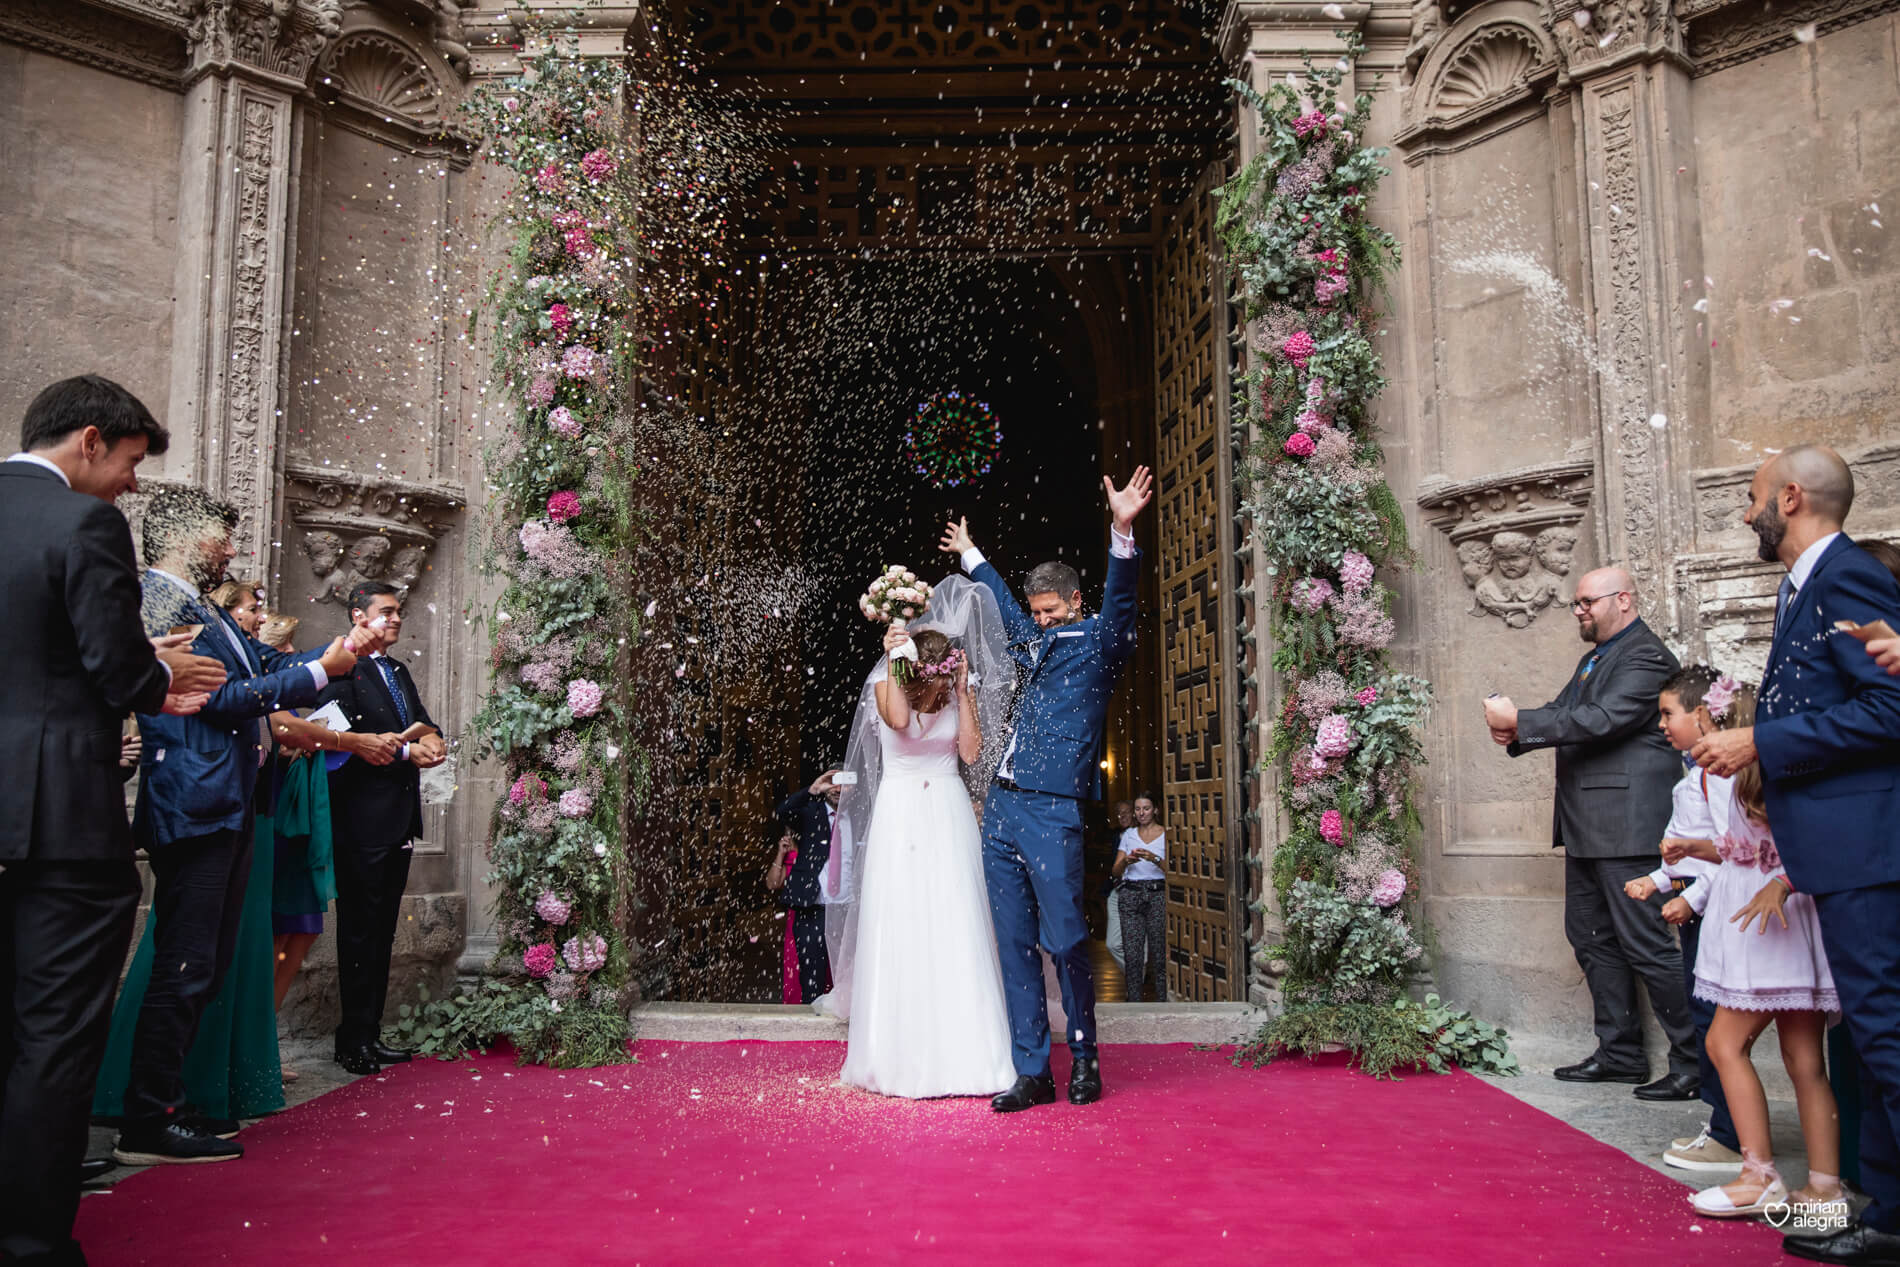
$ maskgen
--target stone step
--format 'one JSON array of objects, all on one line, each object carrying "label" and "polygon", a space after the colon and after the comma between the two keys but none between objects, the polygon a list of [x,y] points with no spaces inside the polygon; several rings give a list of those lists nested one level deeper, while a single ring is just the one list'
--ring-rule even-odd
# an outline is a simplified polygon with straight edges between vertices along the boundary
[{"label": "stone step", "polygon": [[[847,1032],[846,1022],[818,1014],[803,1006],[674,1002],[661,1001],[636,1006],[632,1015],[636,1038],[688,1042],[755,1041],[843,1041]],[[1251,1033],[1264,1019],[1263,1011],[1247,1003],[1101,1003],[1096,1008],[1098,1039],[1101,1043],[1144,1044],[1175,1043],[1226,1044]]]}]

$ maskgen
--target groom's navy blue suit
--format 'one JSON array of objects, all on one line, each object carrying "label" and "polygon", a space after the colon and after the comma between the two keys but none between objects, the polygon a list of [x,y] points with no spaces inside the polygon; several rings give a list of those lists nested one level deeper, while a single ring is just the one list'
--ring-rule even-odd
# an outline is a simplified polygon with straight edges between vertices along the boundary
[{"label": "groom's navy blue suit", "polygon": [[1797,588],[1788,581],[1758,699],[1753,736],[1760,762],[1769,822],[1791,883],[1813,898],[1845,1021],[1862,1062],[1861,1187],[1873,1199],[1860,1218],[1878,1231],[1900,1234],[1900,832],[1900,680],[1882,671],[1861,642],[1835,630],[1835,621],[1900,623],[1900,588],[1882,565],[1842,534],[1827,544]]},{"label": "groom's navy blue suit", "polygon": [[1138,552],[1110,559],[1100,615],[1043,630],[1022,610],[998,571],[986,562],[977,563],[970,575],[995,595],[1023,682],[1009,754],[986,798],[983,822],[986,883],[1000,952],[1015,1068],[1019,1075],[1048,1076],[1050,1038],[1038,943],[1054,959],[1068,1022],[1070,1051],[1077,1060],[1096,1058],[1093,982],[1082,903],[1083,853],[1081,798],[1100,799],[1102,736],[1107,707],[1118,676],[1135,646]]}]

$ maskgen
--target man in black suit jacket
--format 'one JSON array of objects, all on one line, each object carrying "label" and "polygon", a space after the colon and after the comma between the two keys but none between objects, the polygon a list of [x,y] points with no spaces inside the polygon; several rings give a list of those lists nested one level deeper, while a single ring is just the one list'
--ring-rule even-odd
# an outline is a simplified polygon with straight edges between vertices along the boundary
[{"label": "man in black suit jacket", "polygon": [[811,1003],[829,989],[829,965],[825,934],[825,908],[822,904],[821,878],[831,855],[832,838],[841,790],[834,781],[839,771],[831,768],[806,788],[797,789],[776,808],[779,819],[797,839],[797,857],[787,872],[779,898],[793,924],[793,939],[798,962],[802,1002]]},{"label": "man in black suit jacket", "polygon": [[399,737],[392,751],[353,756],[331,773],[329,787],[333,825],[341,1018],[336,1037],[336,1059],[349,1072],[371,1074],[384,1065],[410,1059],[410,1053],[384,1045],[380,1039],[394,937],[415,841],[421,834],[420,770],[441,764],[447,752],[406,668],[386,653],[399,639],[402,623],[402,594],[388,582],[363,582],[351,591],[351,617],[358,646],[374,647],[361,658],[352,673],[329,684],[322,699],[339,703],[353,731]]},{"label": "man in black suit jacket", "polygon": [[[1593,645],[1556,699],[1541,709],[1519,711],[1506,695],[1485,700],[1486,724],[1512,757],[1551,747],[1557,751],[1553,845],[1566,851],[1565,929],[1592,995],[1598,1050],[1583,1062],[1555,1070],[1559,1080],[1637,1082],[1636,1096],[1649,1100],[1695,1099],[1699,1091],[1699,1051],[1682,977],[1680,950],[1658,913],[1627,900],[1624,883],[1653,871],[1683,764],[1657,728],[1661,685],[1680,668],[1677,659],[1637,615],[1634,583],[1622,568],[1604,568],[1581,577],[1572,607],[1582,640]],[[1645,981],[1653,1010],[1670,1042],[1669,1073],[1649,1083],[1635,988],[1638,975]]]},{"label": "man in black suit jacket", "polygon": [[129,527],[112,502],[136,488],[135,468],[148,453],[164,453],[169,436],[135,397],[111,381],[90,375],[53,384],[31,402],[22,427],[22,451],[0,466],[0,611],[0,653],[9,669],[0,679],[0,1102],[0,1256],[12,1262],[84,1263],[72,1234],[91,1095],[106,1041],[110,1004],[132,929],[139,890],[119,764],[123,720],[132,710],[191,712],[225,679],[220,665],[169,645],[156,654],[140,623],[138,581]]}]

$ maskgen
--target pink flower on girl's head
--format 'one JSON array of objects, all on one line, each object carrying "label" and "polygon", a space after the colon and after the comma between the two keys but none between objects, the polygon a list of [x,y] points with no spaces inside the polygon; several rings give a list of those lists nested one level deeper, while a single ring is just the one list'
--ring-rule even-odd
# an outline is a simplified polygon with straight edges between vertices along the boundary
[{"label": "pink flower on girl's head", "polygon": [[1343,817],[1338,809],[1328,809],[1322,815],[1320,829],[1321,835],[1329,844],[1340,845],[1344,839]]},{"label": "pink flower on girl's head", "polygon": [[578,494],[571,490],[562,490],[551,495],[547,504],[547,512],[550,519],[558,523],[563,523],[581,515],[581,506]]},{"label": "pink flower on girl's head", "polygon": [[1713,719],[1723,721],[1731,710],[1739,685],[1733,677],[1727,674],[1723,674],[1709,686],[1705,694],[1704,703]]},{"label": "pink flower on girl's head", "polygon": [[1297,431],[1288,437],[1283,446],[1284,452],[1290,456],[1300,458],[1308,457],[1315,451],[1316,443],[1311,435],[1301,431]]}]

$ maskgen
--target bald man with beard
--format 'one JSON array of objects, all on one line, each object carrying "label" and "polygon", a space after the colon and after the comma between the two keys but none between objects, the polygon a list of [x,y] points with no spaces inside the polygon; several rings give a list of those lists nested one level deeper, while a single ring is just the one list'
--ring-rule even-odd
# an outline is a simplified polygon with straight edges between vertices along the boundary
[{"label": "bald man with beard", "polygon": [[[1513,757],[1550,748],[1557,754],[1553,846],[1565,849],[1565,929],[1592,997],[1598,1049],[1585,1060],[1553,1071],[1560,1081],[1634,1083],[1636,1096],[1646,1100],[1692,1100],[1700,1094],[1700,1052],[1683,980],[1680,950],[1658,911],[1627,899],[1624,884],[1652,872],[1672,808],[1672,789],[1682,774],[1681,760],[1658,730],[1658,698],[1664,682],[1680,668],[1675,656],[1638,616],[1634,580],[1621,568],[1601,568],[1581,577],[1571,607],[1588,650],[1557,697],[1542,708],[1520,711],[1507,696],[1493,696],[1483,704],[1491,736]],[[1669,1072],[1650,1082],[1635,984],[1640,976],[1669,1043]]]},{"label": "bald man with beard", "polygon": [[1811,895],[1846,1023],[1862,1063],[1861,1186],[1872,1200],[1853,1224],[1827,1235],[1788,1235],[1783,1247],[1794,1256],[1830,1263],[1900,1263],[1900,975],[1900,684],[1842,624],[1900,626],[1900,589],[1890,571],[1842,532],[1856,493],[1852,472],[1836,452],[1823,446],[1799,446],[1764,462],[1752,480],[1744,519],[1758,536],[1760,558],[1788,570],[1778,590],[1774,639],[1760,688],[1754,726],[1714,732],[1697,745],[1692,756],[1709,772],[1727,775],[1759,762],[1769,823],[1792,890]]}]

